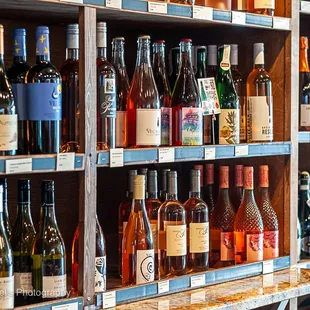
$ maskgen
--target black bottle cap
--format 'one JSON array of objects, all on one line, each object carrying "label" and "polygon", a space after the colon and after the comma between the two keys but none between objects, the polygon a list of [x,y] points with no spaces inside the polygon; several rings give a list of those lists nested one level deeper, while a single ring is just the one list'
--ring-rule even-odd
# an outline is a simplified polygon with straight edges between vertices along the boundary
[{"label": "black bottle cap", "polygon": [[157,180],[157,170],[149,170],[148,173],[148,186],[147,191],[150,193],[157,193],[158,189]]},{"label": "black bottle cap", "polygon": [[171,194],[175,194],[176,196],[177,192],[177,172],[175,171],[169,171],[168,174],[168,193]]},{"label": "black bottle cap", "polygon": [[190,172],[190,191],[196,193],[200,192],[200,170],[196,169],[192,169]]},{"label": "black bottle cap", "polygon": [[29,202],[30,198],[30,180],[28,179],[20,179],[17,181],[18,199],[18,203],[25,202]]}]

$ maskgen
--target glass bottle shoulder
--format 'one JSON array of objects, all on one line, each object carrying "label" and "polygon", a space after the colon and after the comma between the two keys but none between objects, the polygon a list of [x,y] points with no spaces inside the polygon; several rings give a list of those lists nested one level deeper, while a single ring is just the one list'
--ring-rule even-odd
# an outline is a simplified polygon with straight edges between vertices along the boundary
[{"label": "glass bottle shoulder", "polygon": [[97,58],[97,70],[99,75],[103,74],[105,75],[110,72],[110,74],[114,77],[116,75],[116,71],[112,64],[106,59]]},{"label": "glass bottle shoulder", "polygon": [[57,83],[61,82],[61,76],[56,67],[49,62],[47,61],[41,61],[33,66],[27,73],[26,76],[26,82],[29,83],[43,82],[52,83]]},{"label": "glass bottle shoulder", "polygon": [[61,76],[66,75],[74,73],[74,74],[78,74],[79,70],[79,62],[80,61],[76,60],[67,59],[63,65],[60,70]]},{"label": "glass bottle shoulder", "polygon": [[27,63],[23,62],[19,62],[21,63],[14,63],[7,71],[7,76],[10,82],[16,84],[21,84],[25,82],[25,78],[26,74],[30,68],[30,67]]},{"label": "glass bottle shoulder", "polygon": [[198,198],[189,198],[183,205],[186,211],[187,212],[193,210],[200,211],[204,211],[202,210],[208,209],[207,205],[202,199]]},{"label": "glass bottle shoulder", "polygon": [[271,79],[268,72],[264,69],[266,68],[254,68],[250,74],[249,75],[247,81],[248,84],[255,84],[270,83],[271,81]]}]

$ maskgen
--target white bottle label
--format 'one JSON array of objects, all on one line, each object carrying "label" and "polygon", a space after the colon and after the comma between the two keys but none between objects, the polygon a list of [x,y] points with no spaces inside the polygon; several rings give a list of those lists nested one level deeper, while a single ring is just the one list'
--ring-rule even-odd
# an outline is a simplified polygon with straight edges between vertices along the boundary
[{"label": "white bottle label", "polygon": [[220,243],[221,243],[220,247],[220,251],[221,261],[232,261],[235,259],[234,246],[234,232],[221,232],[220,235]]},{"label": "white bottle label", "polygon": [[117,111],[116,114],[116,147],[127,147],[127,137],[126,133],[127,123],[127,112],[125,111]]},{"label": "white bottle label", "polygon": [[165,108],[161,108],[161,145],[165,145],[167,146],[172,144],[172,110],[173,109],[164,107]]},{"label": "white bottle label", "polygon": [[161,109],[136,109],[136,145],[155,146],[159,146],[161,143]]},{"label": "white bottle label", "polygon": [[51,298],[66,297],[67,287],[66,275],[61,275],[59,276],[43,276],[42,287],[43,292],[42,295],[43,298]]},{"label": "white bottle label", "polygon": [[310,126],[310,105],[308,104],[301,104],[300,109],[300,118],[301,126]]},{"label": "white bottle label", "polygon": [[202,145],[203,143],[203,118],[202,109],[200,108],[182,108],[182,145]]},{"label": "white bottle label", "polygon": [[136,267],[136,284],[140,284],[147,283],[154,281],[155,274],[154,255],[154,249],[150,250],[137,250]]},{"label": "white bottle label", "polygon": [[156,222],[152,220],[151,227],[153,238],[154,248],[154,252],[157,253],[158,253],[158,225],[156,220]]},{"label": "white bottle label", "polygon": [[219,116],[219,144],[238,144],[240,141],[240,113],[239,109],[221,109],[221,113]]},{"label": "white bottle label", "polygon": [[279,231],[265,231],[264,234],[264,260],[271,259],[279,257]]},{"label": "white bottle label", "polygon": [[167,256],[183,256],[187,254],[186,243],[186,225],[168,225],[166,226],[167,246]]},{"label": "white bottle label", "polygon": [[220,64],[221,69],[225,71],[227,71],[229,70],[231,66],[230,63],[230,53],[231,49],[230,45],[225,45],[224,48],[223,56],[222,60]]},{"label": "white bottle label", "polygon": [[254,0],[254,9],[275,9],[275,0]]},{"label": "white bottle label", "polygon": [[31,272],[27,272],[23,273],[15,272],[14,275],[14,282],[15,294],[20,294],[29,292],[33,290],[32,281],[32,274]]},{"label": "white bottle label", "polygon": [[189,243],[190,247],[189,251],[191,252],[189,253],[204,253],[209,252],[209,223],[190,223],[189,226],[189,238],[190,242]]},{"label": "white bottle label", "polygon": [[101,256],[103,257],[96,257],[95,260],[95,293],[97,293],[102,292],[106,290],[106,256]]},{"label": "white bottle label", "polygon": [[253,141],[273,141],[273,102],[272,97],[262,96],[252,96],[247,98],[248,105],[247,106],[247,112],[248,118],[247,116],[248,128],[248,140]]},{"label": "white bottle label", "polygon": [[0,303],[0,309],[13,309],[14,307],[14,276],[10,276],[12,277],[1,277],[0,280],[0,291],[2,295],[1,294]]},{"label": "white bottle label", "polygon": [[17,115],[0,115],[0,151],[6,151],[17,150],[17,142],[18,138],[17,131]]},{"label": "white bottle label", "polygon": [[247,234],[246,237],[247,242],[246,259],[247,262],[253,262],[262,261],[263,259],[263,250],[264,234],[262,233],[260,234]]}]

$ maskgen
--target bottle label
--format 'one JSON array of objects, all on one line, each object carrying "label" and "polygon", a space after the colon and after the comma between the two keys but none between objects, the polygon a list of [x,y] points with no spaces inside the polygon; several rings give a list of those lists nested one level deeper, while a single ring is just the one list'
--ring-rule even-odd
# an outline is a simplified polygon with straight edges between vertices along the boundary
[{"label": "bottle label", "polygon": [[157,220],[151,220],[151,224],[150,222],[153,237],[154,249],[155,254],[159,253],[158,252],[158,225]]},{"label": "bottle label", "polygon": [[247,98],[248,105],[247,110],[248,108],[248,140],[259,141],[273,141],[273,105],[272,100],[273,102],[272,96],[252,96]]},{"label": "bottle label", "polygon": [[96,257],[95,260],[95,293],[97,293],[102,292],[106,290],[106,256],[101,256],[103,257]]},{"label": "bottle label", "polygon": [[6,151],[17,150],[17,142],[18,138],[17,131],[17,115],[0,115],[0,151]]},{"label": "bottle label", "polygon": [[161,145],[171,145],[172,141],[172,109],[170,108],[168,108],[164,107],[166,108],[161,108]]},{"label": "bottle label", "polygon": [[182,145],[202,145],[203,143],[203,120],[202,109],[200,108],[182,108]]},{"label": "bottle label", "polygon": [[208,185],[213,185],[214,183],[214,165],[212,164],[207,164],[206,167],[207,172],[207,176],[206,181]]},{"label": "bottle label", "polygon": [[238,144],[240,140],[240,124],[239,120],[240,118],[240,114],[239,109],[221,109],[221,113],[219,116],[219,144]]},{"label": "bottle label", "polygon": [[300,107],[300,125],[303,126],[310,126],[310,104],[301,104]]},{"label": "bottle label", "polygon": [[116,114],[116,147],[120,147],[123,148],[127,147],[127,137],[126,133],[127,125],[127,112],[125,111],[117,111]]},{"label": "bottle label", "polygon": [[190,223],[189,226],[189,240],[190,250],[189,248],[190,253],[204,253],[209,252],[209,223]]},{"label": "bottle label", "polygon": [[246,120],[246,110],[245,97],[241,96],[240,98],[239,96],[240,110],[240,140],[242,141],[246,141],[247,137],[246,136],[246,125],[247,127]]},{"label": "bottle label", "polygon": [[187,254],[186,233],[187,230],[186,225],[167,225],[166,227],[167,241],[167,256],[183,256]]},{"label": "bottle label", "polygon": [[136,284],[141,284],[148,283],[154,281],[155,276],[154,259],[154,249],[150,249],[152,250],[137,250],[136,267]]},{"label": "bottle label", "polygon": [[14,269],[14,277],[15,275],[14,283],[15,293],[19,293],[32,291],[33,287],[32,286],[32,260],[30,256],[19,256],[13,255]]},{"label": "bottle label", "polygon": [[136,144],[143,146],[159,146],[161,142],[161,113],[160,109],[136,109]]},{"label": "bottle label", "polygon": [[279,257],[279,231],[267,231],[265,232],[264,233],[264,260],[269,259],[271,259]]},{"label": "bottle label", "polygon": [[231,65],[230,64],[230,54],[231,46],[229,45],[225,45],[224,48],[222,62],[221,60],[220,66],[222,70],[226,71],[230,70]]},{"label": "bottle label", "polygon": [[207,115],[202,118],[204,119],[203,123],[204,131],[203,129],[204,135],[204,144],[211,144],[212,142],[212,116],[208,115]]},{"label": "bottle label", "polygon": [[27,93],[28,115],[28,120],[39,121],[60,121],[62,118],[62,87],[60,83],[28,83],[27,86]]},{"label": "bottle label", "polygon": [[275,9],[275,0],[254,0],[254,9]]},{"label": "bottle label", "polygon": [[310,254],[310,236],[305,236],[305,237],[301,239],[301,251],[305,252],[306,253]]},{"label": "bottle label", "polygon": [[259,183],[260,187],[268,188],[269,186],[268,168],[268,165],[267,167],[265,166],[261,166],[259,172],[260,170],[259,177]]},{"label": "bottle label", "polygon": [[16,113],[18,116],[18,120],[27,120],[27,111],[26,109],[27,105],[26,101],[27,91],[26,84],[18,83],[13,83],[12,86],[13,93],[15,105],[16,105]]},{"label": "bottle label", "polygon": [[128,222],[123,222],[123,234],[125,232],[126,228]]},{"label": "bottle label", "polygon": [[263,258],[264,250],[263,252],[264,240],[264,234],[262,233],[260,234],[247,234],[246,237],[247,246],[246,261],[249,262],[253,262],[262,261],[264,257]]},{"label": "bottle label", "polygon": [[245,167],[244,170],[244,189],[248,190],[252,190],[254,189],[253,180],[254,179],[253,172],[254,174],[253,168],[249,167]]},{"label": "bottle label", "polygon": [[234,254],[234,233],[232,232],[221,232],[220,236],[221,240],[220,250],[220,256],[221,256],[220,260],[223,261],[231,261],[235,259]]},{"label": "bottle label", "polygon": [[1,294],[0,305],[0,309],[13,309],[14,307],[14,276],[10,276],[12,277],[1,277],[0,280],[0,291],[2,295]]},{"label": "bottle label", "polygon": [[114,78],[110,78],[100,77],[99,99],[100,105],[100,117],[103,118],[116,118],[116,91],[115,80]]}]

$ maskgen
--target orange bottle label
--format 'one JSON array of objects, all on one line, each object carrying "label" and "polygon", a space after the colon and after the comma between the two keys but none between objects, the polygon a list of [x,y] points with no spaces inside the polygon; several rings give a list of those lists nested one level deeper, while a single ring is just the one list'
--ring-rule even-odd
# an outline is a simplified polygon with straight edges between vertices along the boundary
[{"label": "orange bottle label", "polygon": [[206,181],[208,185],[210,184],[214,184],[214,164],[206,164]]},{"label": "orange bottle label", "polygon": [[244,189],[248,190],[252,190],[254,189],[253,182],[253,173],[254,175],[253,167],[244,167]]},{"label": "orange bottle label", "polygon": [[266,231],[268,232],[264,232],[264,250],[263,248],[264,254],[264,259],[271,259],[279,257],[279,231]]},{"label": "orange bottle label", "polygon": [[247,246],[246,250],[247,250],[246,256],[246,260],[247,262],[251,262],[262,261],[263,259],[263,255],[264,251],[263,250],[264,238],[264,234],[262,233],[260,234],[247,234],[246,237]]},{"label": "orange bottle label", "polygon": [[234,233],[232,232],[221,232],[221,250],[220,248],[221,254],[221,261],[230,261],[235,259],[234,252]]},{"label": "orange bottle label", "polygon": [[259,173],[259,181],[260,187],[269,187],[269,183],[268,172],[269,169],[267,165],[262,165],[264,166],[260,166]]}]

